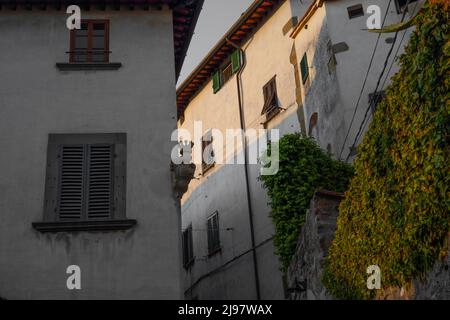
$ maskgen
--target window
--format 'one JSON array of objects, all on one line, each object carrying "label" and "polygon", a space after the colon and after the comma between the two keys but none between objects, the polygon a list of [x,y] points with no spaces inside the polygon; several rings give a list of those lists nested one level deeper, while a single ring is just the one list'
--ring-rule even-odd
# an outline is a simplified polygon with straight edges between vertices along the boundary
[{"label": "window", "polygon": [[77,30],[78,29],[71,30],[70,45],[70,63],[105,63],[109,62],[109,20],[82,20],[81,25],[81,29]]},{"label": "window", "polygon": [[263,88],[264,101],[264,105],[261,113],[266,115],[266,119],[270,120],[272,118],[281,111],[280,110],[278,103],[276,77],[273,77]]},{"label": "window", "polygon": [[215,165],[214,151],[213,146],[213,137],[211,131],[209,131],[203,136],[202,141],[202,166],[203,174],[204,174]]},{"label": "window", "polygon": [[225,66],[225,67],[222,71],[222,77],[223,81],[221,82],[225,83],[229,80],[230,80],[233,75],[232,67],[232,63],[230,62],[229,64]]},{"label": "window", "polygon": [[212,216],[208,218],[207,223],[208,248],[208,255],[213,255],[221,250],[220,240],[219,223],[219,216],[218,212],[215,212]]},{"label": "window", "polygon": [[307,57],[307,54],[305,53],[302,59],[300,64],[301,66],[301,71],[303,85],[304,83],[305,85],[309,77],[309,69]]},{"label": "window", "polygon": [[192,225],[190,225],[185,231],[184,230],[182,235],[183,253],[183,264],[184,268],[188,269],[194,262],[195,261],[193,249],[193,240]]},{"label": "window", "polygon": [[[97,228],[95,222],[101,222],[112,221],[121,223],[105,224],[97,224],[104,229],[126,229],[134,225],[135,221],[125,219],[126,175],[126,134],[50,134],[47,155],[47,165],[45,198],[44,207],[44,222],[65,223],[63,226],[69,230],[88,228]],[[38,231],[41,226],[44,231],[51,231],[52,226],[47,230],[48,225],[38,223],[34,224]],[[89,224],[79,224],[87,221]]]},{"label": "window", "polygon": [[350,19],[358,18],[359,17],[364,16],[364,10],[362,5],[360,4],[356,4],[358,5],[351,6],[347,8],[348,14]]},{"label": "window", "polygon": [[240,69],[242,62],[241,53],[238,49],[232,53],[230,57],[224,64],[221,68],[213,74],[213,90],[215,94],[222,88],[225,83],[229,81],[232,77]]},{"label": "window", "polygon": [[403,13],[403,9],[405,9],[407,4],[410,4],[417,1],[418,0],[409,0],[409,3],[408,0],[395,0],[396,7],[397,11],[398,14]]}]

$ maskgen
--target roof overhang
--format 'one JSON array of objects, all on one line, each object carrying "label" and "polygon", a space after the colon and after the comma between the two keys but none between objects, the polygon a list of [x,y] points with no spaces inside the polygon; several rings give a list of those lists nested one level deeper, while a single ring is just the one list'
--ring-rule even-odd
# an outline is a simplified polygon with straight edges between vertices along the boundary
[{"label": "roof overhang", "polygon": [[249,8],[243,13],[239,19],[219,41],[210,51],[197,67],[179,87],[177,91],[177,96],[178,116],[181,116],[189,103],[202,88],[207,84],[213,73],[232,52],[236,50],[235,45],[242,46],[248,38],[255,33],[258,29],[286,0],[255,0]]},{"label": "roof overhang", "polygon": [[178,79],[199,15],[203,5],[204,0],[0,0],[0,10],[45,10],[49,9],[58,10],[64,10],[71,5],[79,5],[82,10],[99,10],[103,11],[110,10],[160,10],[164,8],[170,8],[173,12],[173,28],[176,77]]},{"label": "roof overhang", "polygon": [[296,38],[297,36],[304,27],[319,8],[322,7],[325,0],[315,0],[310,6],[307,10],[302,18],[298,23],[294,29],[292,31],[290,35],[292,38]]}]

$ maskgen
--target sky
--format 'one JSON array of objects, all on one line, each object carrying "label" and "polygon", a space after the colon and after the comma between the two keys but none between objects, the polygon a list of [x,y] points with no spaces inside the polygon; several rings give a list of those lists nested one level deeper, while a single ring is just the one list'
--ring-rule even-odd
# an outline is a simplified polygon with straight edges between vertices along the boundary
[{"label": "sky", "polygon": [[205,0],[187,55],[178,83],[180,85],[197,66],[210,50],[239,18],[244,11],[249,7],[253,0]]}]

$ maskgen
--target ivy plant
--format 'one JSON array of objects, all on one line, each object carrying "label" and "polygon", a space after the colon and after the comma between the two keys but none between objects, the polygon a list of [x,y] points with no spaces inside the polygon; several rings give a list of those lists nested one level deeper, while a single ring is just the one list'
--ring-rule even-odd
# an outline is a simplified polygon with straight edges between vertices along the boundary
[{"label": "ivy plant", "polygon": [[400,70],[392,79],[392,83],[386,92],[386,98],[378,105],[370,127],[360,147],[355,163],[355,175],[339,209],[337,232],[326,261],[323,281],[328,290],[338,299],[370,299],[375,297],[376,292],[367,288],[367,268],[373,264],[381,268],[382,289],[393,287],[407,286],[417,279],[423,279],[438,259],[444,257],[448,251],[445,245],[449,233],[450,217],[450,161],[449,157],[450,127],[450,33],[449,2],[444,0],[431,0],[426,3],[416,19],[416,26],[403,55],[399,58]]},{"label": "ivy plant", "polygon": [[280,160],[278,174],[261,176],[260,179],[267,190],[270,198],[271,216],[275,226],[275,234],[274,241],[277,254],[280,258],[284,271],[286,271],[295,252],[301,228],[305,220],[305,215],[314,194],[318,189],[326,189],[341,192],[346,191],[350,178],[353,173],[353,169],[350,165],[334,160],[331,156],[321,149],[313,139],[304,137],[300,133],[286,135],[280,139],[278,146]]}]

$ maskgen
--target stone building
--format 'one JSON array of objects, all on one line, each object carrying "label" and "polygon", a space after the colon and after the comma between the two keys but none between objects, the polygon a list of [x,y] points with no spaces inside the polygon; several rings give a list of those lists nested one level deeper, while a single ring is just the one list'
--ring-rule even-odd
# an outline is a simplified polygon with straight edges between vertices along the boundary
[{"label": "stone building", "polygon": [[[0,164],[3,170],[0,179],[0,297],[11,299],[181,299],[181,258],[180,219],[178,202],[172,194],[170,163],[171,148],[170,135],[176,127],[176,83],[203,1],[160,0],[132,1],[12,1],[0,0]],[[81,4],[81,29],[70,31],[66,26],[68,4]],[[66,273],[67,268],[74,265],[80,268],[81,290],[69,290],[66,281],[71,274]]]},{"label": "stone building", "polygon": [[[179,140],[191,140],[197,148],[201,148],[200,157],[193,155],[197,168],[195,176],[182,200],[182,222],[184,246],[184,292],[187,299],[284,299],[291,288],[283,277],[273,243],[274,228],[270,218],[269,199],[259,180],[261,166],[257,164],[222,164],[214,160],[218,154],[225,159],[251,159],[260,140],[277,139],[268,130],[277,129],[280,136],[294,132],[301,132],[316,139],[321,147],[336,158],[351,161],[355,148],[350,148],[369,104],[369,97],[382,97],[382,92],[389,82],[389,76],[397,72],[393,54],[379,88],[375,91],[377,80],[394,39],[392,34],[380,35],[366,31],[369,5],[377,5],[386,25],[400,22],[407,2],[399,0],[385,1],[348,0],[332,1],[256,0],[216,45],[177,90]],[[257,130],[256,138],[237,134],[233,138],[238,142],[229,148],[221,141],[228,129],[250,131]],[[399,34],[392,53],[400,53],[409,35],[410,30]],[[418,11],[423,1],[410,1],[406,19]],[[211,155],[211,162],[201,158],[203,150]],[[368,76],[362,89],[367,72]]]}]

